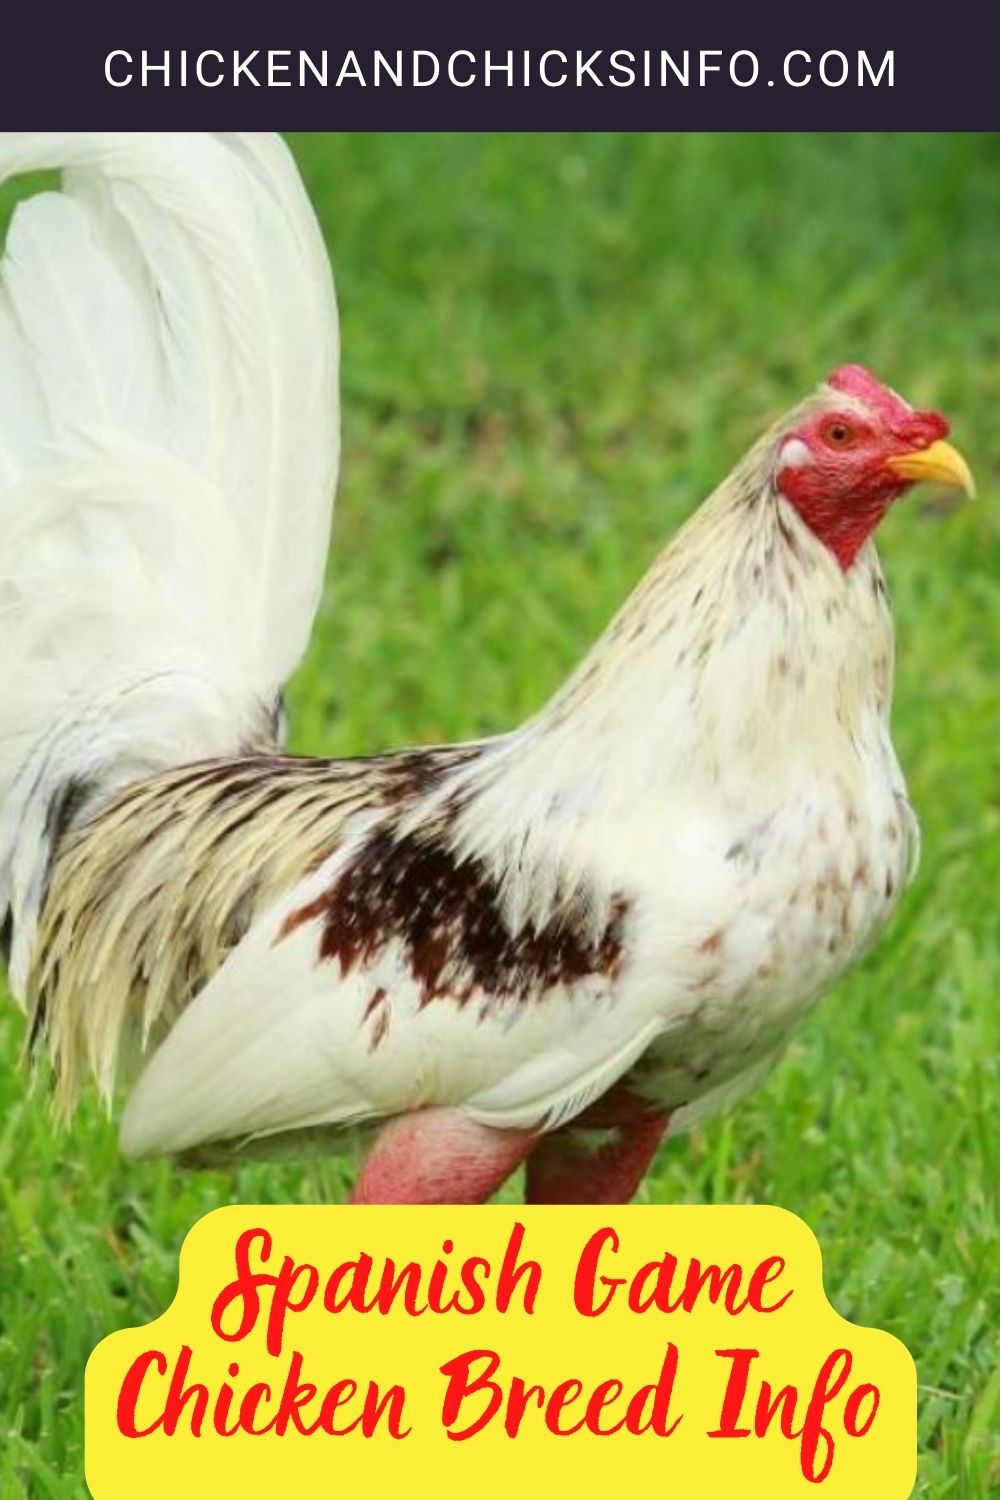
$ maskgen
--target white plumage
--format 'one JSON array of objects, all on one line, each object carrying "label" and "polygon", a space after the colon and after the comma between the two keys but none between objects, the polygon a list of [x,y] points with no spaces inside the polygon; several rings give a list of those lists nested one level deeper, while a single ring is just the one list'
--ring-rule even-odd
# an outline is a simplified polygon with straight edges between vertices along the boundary
[{"label": "white plumage", "polygon": [[563,688],[525,727],[492,740],[351,762],[294,760],[277,754],[275,703],[306,642],[322,577],[337,456],[336,316],[324,247],[285,148],[272,137],[9,136],[0,141],[0,173],[63,164],[64,189],[19,208],[10,234],[0,304],[0,663],[0,918],[6,913],[13,980],[68,1107],[89,1072],[110,1100],[118,1082],[131,1087],[121,1132],[127,1152],[184,1152],[388,1118],[356,1190],[361,1201],[483,1199],[523,1159],[534,1201],[629,1197],[663,1134],[734,1097],[766,1073],[797,1020],[885,926],[917,855],[917,831],[889,733],[894,651],[888,601],[871,535],[888,506],[919,478],[972,482],[940,416],[915,411],[859,367],[845,366],[775,425],[674,539]]},{"label": "white plumage", "polygon": [[[824,987],[861,952],[890,914],[906,879],[915,827],[886,727],[890,639],[887,607],[872,585],[878,565],[870,554],[846,581],[793,515],[819,597],[828,596],[834,619],[818,609],[785,639],[796,585],[734,611],[754,556],[743,553],[726,589],[713,543],[699,565],[697,542],[667,561],[657,585],[682,613],[701,588],[713,586],[712,613],[730,616],[728,636],[698,668],[677,667],[675,640],[618,646],[614,669],[565,715],[558,700],[520,732],[487,745],[405,813],[411,827],[437,829],[444,803],[464,805],[446,833],[451,846],[488,867],[506,927],[538,930],[566,909],[575,886],[596,936],[605,930],[615,895],[629,905],[625,961],[537,990],[532,1002],[499,998],[477,985],[465,1004],[426,1003],[412,953],[390,930],[366,962],[317,964],[320,920],[282,930],[355,866],[372,834],[367,810],[346,823],[338,851],[266,913],[182,1015],[134,1089],[122,1126],[125,1149],[143,1153],[395,1114],[431,1104],[451,1104],[490,1126],[550,1130],[581,1112],[644,1057],[642,1090],[674,1114],[674,1128],[708,1106],[708,1093],[759,1076]],[[822,656],[831,675],[852,682],[851,702],[840,702],[826,680],[781,702],[769,680],[783,651],[794,675]],[[713,766],[705,759],[713,743],[741,749]],[[858,629],[842,629],[848,610]]]}]

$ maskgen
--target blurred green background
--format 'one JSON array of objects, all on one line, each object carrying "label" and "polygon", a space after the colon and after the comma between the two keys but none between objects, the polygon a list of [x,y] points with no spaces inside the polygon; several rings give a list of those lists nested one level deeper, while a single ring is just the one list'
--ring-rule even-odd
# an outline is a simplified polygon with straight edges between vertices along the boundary
[{"label": "blurred green background", "polygon": [[[308,659],[291,692],[295,749],[340,755],[500,730],[536,708],[599,630],[664,540],[768,423],[840,362],[860,360],[916,403],[943,408],[980,481],[980,501],[952,515],[918,493],[891,515],[880,536],[900,636],[895,738],[924,830],[924,863],[888,939],[824,1001],[767,1085],[732,1114],[668,1146],[643,1190],[648,1201],[777,1202],[802,1215],[821,1239],[830,1300],[848,1318],[889,1329],[908,1344],[920,1369],[921,1495],[968,1500],[1000,1493],[1000,1121],[1000,420],[1000,138],[960,136],[311,136],[291,140],[335,256],[342,312],[345,452],[329,587]],[[343,1195],[352,1165],[336,1160],[204,1174],[119,1160],[113,1130],[89,1104],[68,1134],[55,1134],[42,1096],[29,1097],[17,1066],[21,1017],[0,1010],[0,1497],[81,1497],[82,1371],[91,1347],[110,1329],[155,1317],[173,1294],[178,1243],[198,1215],[228,1200],[334,1201]]]}]

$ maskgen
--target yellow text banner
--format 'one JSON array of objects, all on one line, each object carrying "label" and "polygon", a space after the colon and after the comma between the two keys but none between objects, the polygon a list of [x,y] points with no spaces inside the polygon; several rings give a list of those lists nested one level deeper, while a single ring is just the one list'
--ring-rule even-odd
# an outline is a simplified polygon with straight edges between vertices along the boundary
[{"label": "yellow text banner", "polygon": [[910,1353],[887,1333],[847,1324],[826,1303],[817,1240],[795,1216],[773,1207],[233,1207],[216,1210],[193,1227],[181,1251],[179,1292],[170,1308],[150,1326],[113,1333],[92,1353],[86,1376],[86,1468],[94,1500],[126,1500],[228,1492],[251,1496],[400,1493],[429,1485],[436,1496],[510,1500],[513,1484],[537,1494],[555,1483],[580,1496],[606,1496],[626,1481],[649,1485],[651,1493],[794,1497],[905,1498],[915,1482],[916,1376]]}]

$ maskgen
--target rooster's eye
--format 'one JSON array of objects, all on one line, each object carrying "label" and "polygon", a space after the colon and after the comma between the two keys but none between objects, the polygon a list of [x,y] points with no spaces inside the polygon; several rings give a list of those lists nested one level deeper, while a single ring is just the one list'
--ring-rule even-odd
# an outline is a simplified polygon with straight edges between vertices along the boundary
[{"label": "rooster's eye", "polygon": [[825,434],[827,442],[833,446],[844,447],[850,444],[854,438],[854,432],[848,425],[842,422],[833,422],[827,428]]}]

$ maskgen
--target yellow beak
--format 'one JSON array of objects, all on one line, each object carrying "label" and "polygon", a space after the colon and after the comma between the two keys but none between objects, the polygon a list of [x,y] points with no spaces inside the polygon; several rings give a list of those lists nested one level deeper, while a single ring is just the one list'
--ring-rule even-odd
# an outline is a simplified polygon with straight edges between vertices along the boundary
[{"label": "yellow beak", "polygon": [[971,498],[975,493],[975,484],[970,468],[961,453],[949,443],[939,440],[932,443],[925,449],[902,454],[888,459],[885,466],[898,476],[914,482],[933,481],[963,490]]}]

